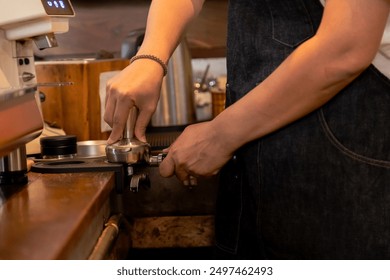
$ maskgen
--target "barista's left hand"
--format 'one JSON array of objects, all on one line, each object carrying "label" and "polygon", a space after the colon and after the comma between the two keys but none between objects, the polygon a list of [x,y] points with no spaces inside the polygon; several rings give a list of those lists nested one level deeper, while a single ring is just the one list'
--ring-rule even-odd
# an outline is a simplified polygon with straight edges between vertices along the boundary
[{"label": "barista's left hand", "polygon": [[221,168],[232,156],[233,151],[229,151],[219,139],[217,129],[213,128],[212,121],[188,126],[173,144],[167,149],[168,153],[167,155],[159,167],[161,176],[168,177],[174,175],[185,184],[191,182],[191,176],[197,177],[200,176],[211,176],[217,174]]}]

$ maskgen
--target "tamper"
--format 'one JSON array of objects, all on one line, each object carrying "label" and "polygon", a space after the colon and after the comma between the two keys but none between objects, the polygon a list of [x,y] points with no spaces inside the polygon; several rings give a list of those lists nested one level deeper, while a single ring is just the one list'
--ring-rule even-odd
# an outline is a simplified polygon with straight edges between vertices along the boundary
[{"label": "tamper", "polygon": [[125,129],[123,133],[123,138],[117,142],[106,146],[106,155],[109,162],[116,163],[125,163],[129,165],[136,164],[142,162],[149,163],[150,153],[150,145],[137,139],[134,135],[134,131],[135,123],[138,111],[134,105],[130,110]]}]

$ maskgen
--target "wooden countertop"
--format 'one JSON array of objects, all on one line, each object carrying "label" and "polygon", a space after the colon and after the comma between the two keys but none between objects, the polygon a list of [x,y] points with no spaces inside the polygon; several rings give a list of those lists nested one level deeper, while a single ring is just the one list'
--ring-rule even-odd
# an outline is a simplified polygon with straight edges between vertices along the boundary
[{"label": "wooden countertop", "polygon": [[29,172],[29,184],[18,189],[7,187],[0,187],[0,259],[82,259],[87,257],[95,244],[110,214],[109,198],[114,186],[114,173],[108,172],[79,173],[69,174],[41,174]]}]

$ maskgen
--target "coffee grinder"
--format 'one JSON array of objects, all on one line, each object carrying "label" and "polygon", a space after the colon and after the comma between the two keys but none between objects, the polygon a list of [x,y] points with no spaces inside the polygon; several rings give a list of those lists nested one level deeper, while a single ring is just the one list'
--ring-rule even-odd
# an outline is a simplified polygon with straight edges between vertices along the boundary
[{"label": "coffee grinder", "polygon": [[39,136],[43,128],[43,122],[37,86],[34,57],[34,43],[40,50],[57,46],[55,34],[67,32],[69,27],[69,18],[74,16],[74,10],[69,0],[0,0],[0,125],[0,185],[19,185],[26,184],[28,180],[27,175],[26,149],[25,144]]}]

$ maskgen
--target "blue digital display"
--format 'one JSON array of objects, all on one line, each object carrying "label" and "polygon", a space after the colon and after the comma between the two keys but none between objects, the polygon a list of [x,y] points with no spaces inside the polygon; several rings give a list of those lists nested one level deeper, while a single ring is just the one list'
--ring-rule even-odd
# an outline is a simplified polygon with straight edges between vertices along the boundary
[{"label": "blue digital display", "polygon": [[71,4],[69,0],[41,0],[47,14],[50,15],[74,15],[74,12]]}]

